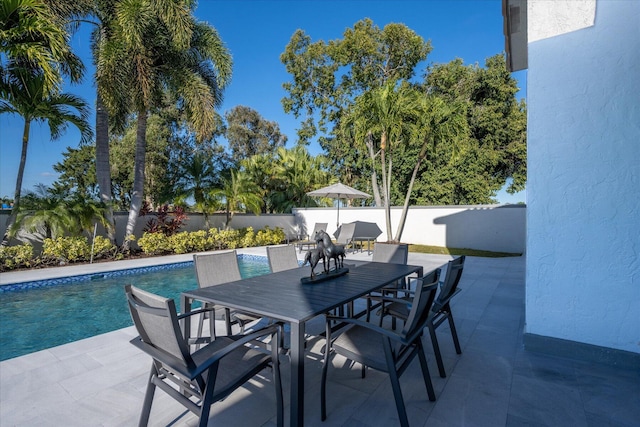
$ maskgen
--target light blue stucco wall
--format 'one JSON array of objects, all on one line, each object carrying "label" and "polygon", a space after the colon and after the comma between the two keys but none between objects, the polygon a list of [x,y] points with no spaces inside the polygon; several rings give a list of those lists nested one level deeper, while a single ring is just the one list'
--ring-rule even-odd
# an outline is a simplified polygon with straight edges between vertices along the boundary
[{"label": "light blue stucco wall", "polygon": [[599,0],[597,4],[594,26],[531,43],[528,47],[528,131],[526,333],[541,335],[640,353],[640,1]]}]

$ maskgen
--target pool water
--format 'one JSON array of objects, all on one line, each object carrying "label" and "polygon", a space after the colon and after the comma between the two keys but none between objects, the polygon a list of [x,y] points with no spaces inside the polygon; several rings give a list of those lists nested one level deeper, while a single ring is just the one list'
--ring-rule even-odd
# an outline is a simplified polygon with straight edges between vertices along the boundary
[{"label": "pool water", "polygon": [[[193,264],[162,270],[109,277],[99,277],[70,283],[25,290],[0,293],[0,360],[5,360],[48,348],[130,326],[132,325],[123,287],[128,283],[151,292],[174,299],[178,308],[180,293],[197,287]],[[269,263],[239,258],[241,273],[244,278],[270,273]]]}]

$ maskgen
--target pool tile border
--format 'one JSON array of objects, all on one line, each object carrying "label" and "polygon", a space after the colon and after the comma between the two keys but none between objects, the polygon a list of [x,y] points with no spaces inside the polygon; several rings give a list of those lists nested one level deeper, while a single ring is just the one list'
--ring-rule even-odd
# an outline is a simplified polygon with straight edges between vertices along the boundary
[{"label": "pool tile border", "polygon": [[[45,279],[33,281],[28,281],[3,285],[0,285],[0,293],[19,291],[78,282],[90,280],[97,278],[114,277],[124,276],[134,274],[166,270],[177,268],[192,266],[194,261],[186,261],[182,262],[172,263],[152,266],[139,267],[88,274],[84,274],[52,279]],[[268,259],[264,256],[245,254],[238,254],[239,259],[256,262],[268,263]]]}]

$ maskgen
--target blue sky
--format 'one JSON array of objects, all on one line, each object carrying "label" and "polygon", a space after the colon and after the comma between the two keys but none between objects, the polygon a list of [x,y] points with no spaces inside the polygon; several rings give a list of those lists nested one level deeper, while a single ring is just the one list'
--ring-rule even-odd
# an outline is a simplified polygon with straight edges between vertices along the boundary
[{"label": "blue sky", "polygon": [[[286,94],[281,85],[291,79],[279,58],[296,29],[302,29],[315,41],[342,38],[345,29],[352,27],[359,19],[370,18],[380,28],[392,22],[405,24],[425,39],[431,41],[433,49],[426,62],[421,65],[417,77],[421,79],[428,64],[445,63],[459,57],[467,64],[483,64],[486,58],[504,51],[503,25],[500,0],[345,0],[341,1],[287,0],[200,0],[195,13],[197,17],[215,27],[231,52],[234,63],[232,80],[225,92],[223,105],[220,110],[222,114],[237,105],[246,105],[256,110],[266,119],[278,122],[280,130],[289,137],[288,147],[294,146],[299,121],[283,112],[281,100]],[[47,126],[32,125],[23,188],[30,191],[38,183],[49,185],[58,178],[52,166],[63,159],[62,154],[68,146],[77,147],[79,139],[78,132],[71,128],[60,140],[51,142]],[[23,120],[18,116],[2,114],[0,120],[0,196],[13,196],[20,154]],[[66,87],[66,91],[82,96],[93,107],[95,103],[95,89],[92,81],[93,69],[91,65],[90,46],[86,31],[82,31],[73,40],[74,48],[88,67],[83,85]],[[525,192],[512,196],[500,191],[497,198],[500,203],[515,203],[525,200]],[[526,98],[526,76],[525,71],[514,73],[520,88],[517,98]],[[313,143],[308,149],[314,155],[320,153],[320,147]],[[96,122],[92,114],[91,123]]]}]

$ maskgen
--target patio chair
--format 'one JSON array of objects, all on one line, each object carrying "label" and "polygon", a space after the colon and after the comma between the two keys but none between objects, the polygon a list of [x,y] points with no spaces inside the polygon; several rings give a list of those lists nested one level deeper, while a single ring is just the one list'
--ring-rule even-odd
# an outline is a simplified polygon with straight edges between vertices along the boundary
[{"label": "patio chair", "polygon": [[316,246],[315,235],[317,232],[322,230],[325,231],[327,230],[328,223],[316,223],[313,230],[310,234],[306,235],[306,240],[302,241],[296,243],[301,253],[304,247],[308,249],[314,248]]},{"label": "patio chair", "polygon": [[295,248],[293,245],[279,245],[277,246],[267,246],[266,249],[270,267],[272,273],[296,268],[300,267],[297,258]]},{"label": "patio chair", "polygon": [[[416,291],[411,302],[410,314],[401,332],[385,329],[371,323],[352,318],[326,315],[326,332],[327,348],[325,352],[321,386],[321,419],[326,420],[326,391],[327,373],[330,362],[329,358],[332,351],[360,364],[389,374],[398,414],[401,426],[408,426],[408,420],[399,381],[399,378],[416,356],[418,356],[429,400],[435,401],[435,394],[429,372],[421,338],[436,294],[439,272],[439,268],[421,278],[412,278],[417,282]],[[336,339],[331,336],[332,330],[330,323],[337,321],[349,324]],[[362,378],[366,372],[363,368]]]},{"label": "patio chair", "polygon": [[345,250],[351,245],[353,251],[353,239],[355,231],[355,223],[348,223],[340,225],[340,231],[336,238],[336,244],[345,246]]},{"label": "patio chair", "polygon": [[[179,324],[179,320],[188,318],[199,311],[177,315],[175,301],[142,290],[127,284],[125,290],[132,319],[139,335],[130,342],[152,357],[153,361],[148,381],[139,425],[144,427],[148,424],[155,388],[158,387],[199,417],[199,426],[207,426],[212,404],[225,398],[265,368],[269,366],[273,368],[273,380],[276,394],[278,426],[283,426],[283,401],[278,354],[281,331],[281,324],[274,324],[247,335],[241,335],[218,338],[193,353],[190,352],[188,342],[182,335]],[[268,352],[248,345],[257,340],[267,338],[272,349]]]},{"label": "patio chair", "polygon": [[[221,284],[242,279],[238,262],[237,253],[234,251],[208,253],[202,254],[194,254],[193,259],[198,287],[202,288]],[[239,324],[242,333],[247,323],[260,319],[260,316],[252,313],[237,311],[231,311],[228,307],[224,307],[224,317],[227,336],[232,334],[231,328],[233,324]],[[215,338],[215,311],[216,307],[209,304],[205,304],[205,308],[209,308],[209,311],[202,313],[198,325],[197,338],[201,338],[204,321],[207,316],[210,321],[210,333],[212,338]]]},{"label": "patio chair", "polygon": [[[436,334],[436,330],[446,319],[448,321],[455,348],[457,354],[461,354],[461,349],[451,309],[450,302],[453,297],[460,291],[458,285],[464,268],[465,256],[461,256],[448,262],[447,267],[446,275],[444,279],[440,284],[440,291],[433,305],[432,312],[427,325],[428,326],[440,376],[444,378],[446,374]],[[383,315],[390,315],[403,320],[407,319],[409,311],[405,303],[393,302],[387,305],[383,302],[383,304],[380,315],[382,320]]]},{"label": "patio chair", "polygon": [[[400,264],[407,264],[408,260],[408,245],[406,244],[377,243],[373,250],[372,261],[377,262],[382,262]],[[382,290],[383,295],[390,287],[392,290],[405,288],[406,282],[404,278],[391,284],[387,284]],[[379,306],[372,303],[371,293],[367,298],[367,321],[370,321],[370,314],[372,310]]]}]

